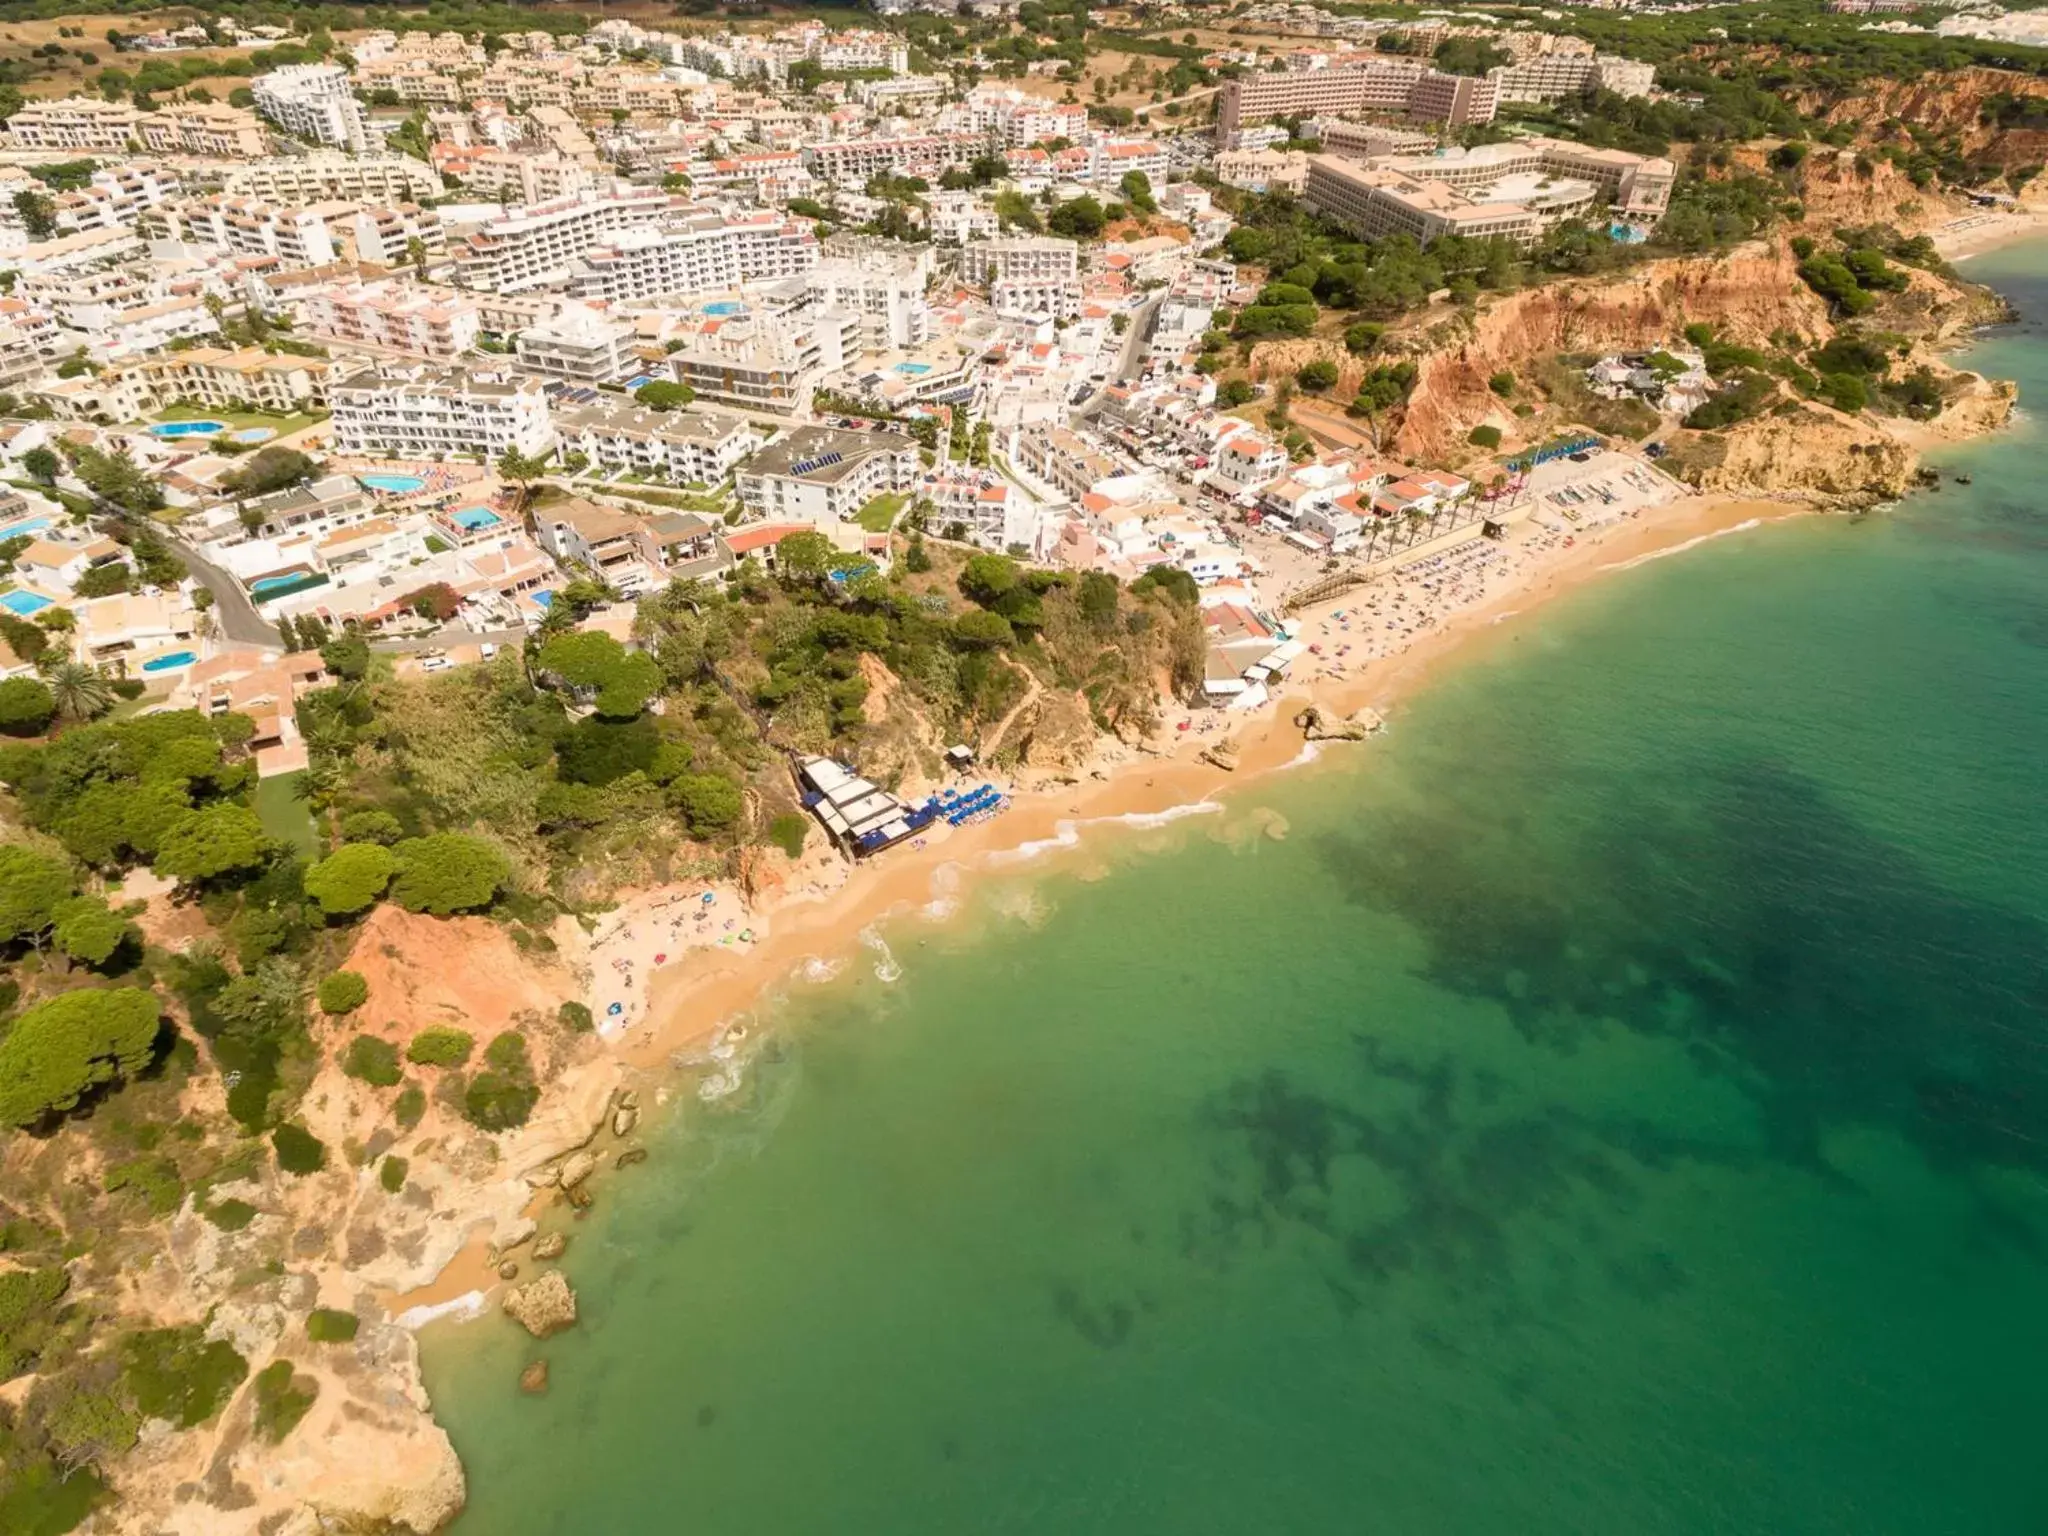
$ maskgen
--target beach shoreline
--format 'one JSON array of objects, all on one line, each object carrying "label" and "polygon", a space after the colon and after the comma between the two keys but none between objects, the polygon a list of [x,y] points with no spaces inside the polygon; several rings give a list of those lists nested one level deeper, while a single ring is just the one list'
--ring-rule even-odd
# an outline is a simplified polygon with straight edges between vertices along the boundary
[{"label": "beach shoreline", "polygon": [[[667,1078],[680,1062],[699,1061],[722,1028],[755,1014],[781,990],[818,967],[831,974],[858,954],[874,927],[920,912],[929,922],[952,918],[971,880],[1074,853],[1107,830],[1149,828],[1254,793],[1271,775],[1331,754],[1309,752],[1296,718],[1309,705],[1334,718],[1370,709],[1389,717],[1453,666],[1480,658],[1492,645],[1517,643],[1527,623],[1559,599],[1607,576],[1755,527],[1826,510],[1803,501],[1693,494],[1554,543],[1359,673],[1302,678],[1236,726],[1237,767],[1228,771],[1200,758],[1219,737],[1171,730],[1172,748],[1048,783],[1010,784],[1011,808],[992,820],[899,846],[871,862],[839,867],[839,878],[794,881],[775,899],[737,912],[746,943],[716,943],[722,929],[677,946],[654,935],[640,942],[678,948],[676,959],[649,974],[602,1055],[568,1074],[639,1078],[658,1110]],[[425,1286],[380,1298],[394,1316],[462,1321],[484,1314],[502,1285],[491,1223],[478,1221],[460,1251]],[[702,882],[636,894],[620,912],[652,913],[699,897]],[[1300,614],[1304,634],[1363,601],[1363,587]],[[714,910],[733,912],[738,892],[716,882]],[[537,1216],[553,1199],[541,1186],[526,1213]],[[615,935],[632,921],[615,913],[605,930]],[[1539,525],[1524,521],[1511,530],[1527,541]]]}]

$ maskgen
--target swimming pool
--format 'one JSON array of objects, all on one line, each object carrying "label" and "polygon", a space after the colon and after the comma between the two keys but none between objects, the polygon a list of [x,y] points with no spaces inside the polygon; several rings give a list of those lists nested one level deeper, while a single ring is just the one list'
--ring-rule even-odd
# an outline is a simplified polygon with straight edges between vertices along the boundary
[{"label": "swimming pool", "polygon": [[927,363],[912,361],[905,361],[894,365],[893,371],[900,375],[907,376],[919,376],[930,373],[933,366]]},{"label": "swimming pool", "polygon": [[409,494],[423,489],[427,483],[425,477],[411,474],[384,473],[361,475],[357,477],[360,484],[373,491],[391,494]]},{"label": "swimming pool", "polygon": [[53,600],[34,593],[23,591],[14,591],[0,594],[0,605],[18,617],[27,617],[53,605]]},{"label": "swimming pool", "polygon": [[174,439],[192,436],[214,435],[226,430],[227,423],[211,420],[200,420],[158,424],[149,429],[151,435],[167,439]]},{"label": "swimming pool", "polygon": [[717,317],[726,317],[748,313],[747,306],[740,301],[716,301],[704,306],[703,312],[706,316]]},{"label": "swimming pool", "polygon": [[479,506],[457,508],[450,514],[453,521],[463,529],[472,531],[497,525],[502,521],[498,514],[485,507]]},{"label": "swimming pool", "polygon": [[152,673],[179,668],[190,665],[197,659],[195,653],[185,650],[159,656],[141,664],[140,670],[146,673]]},{"label": "swimming pool", "polygon": [[48,528],[53,524],[50,517],[44,516],[23,520],[0,528],[0,540],[24,534],[31,534]]},{"label": "swimming pool", "polygon": [[329,578],[322,573],[301,572],[263,577],[251,583],[248,589],[251,596],[260,600],[290,592],[325,584]]},{"label": "swimming pool", "polygon": [[269,427],[253,427],[235,431],[229,434],[231,440],[239,444],[255,445],[266,442],[277,435],[276,430]]},{"label": "swimming pool", "polygon": [[537,590],[526,595],[533,603],[544,611],[550,609],[554,598],[554,593],[550,590]]}]

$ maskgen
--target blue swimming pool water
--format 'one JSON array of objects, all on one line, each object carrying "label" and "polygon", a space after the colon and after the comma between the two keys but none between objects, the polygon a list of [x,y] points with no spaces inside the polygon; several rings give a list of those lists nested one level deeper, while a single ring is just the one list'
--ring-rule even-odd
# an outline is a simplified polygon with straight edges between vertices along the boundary
[{"label": "blue swimming pool water", "polygon": [[218,434],[226,429],[226,423],[210,420],[158,424],[149,429],[152,436],[169,439]]},{"label": "blue swimming pool water", "polygon": [[538,607],[544,610],[551,608],[554,594],[551,590],[538,590],[528,594],[531,601]]},{"label": "blue swimming pool water", "polygon": [[52,600],[33,593],[22,591],[14,591],[0,595],[0,606],[19,617],[27,617],[53,605]]},{"label": "blue swimming pool water", "polygon": [[409,494],[423,489],[427,482],[423,476],[407,474],[384,473],[358,475],[358,482],[369,490],[394,494]]},{"label": "blue swimming pool water", "polygon": [[232,441],[242,444],[261,444],[278,435],[274,429],[269,427],[253,427],[236,431],[229,434]]},{"label": "blue swimming pool water", "polygon": [[142,664],[140,670],[146,673],[151,673],[180,668],[191,664],[197,659],[195,653],[188,650],[165,654]]},{"label": "blue swimming pool water", "polygon": [[27,519],[0,528],[0,540],[23,534],[30,534],[46,529],[52,525],[52,518],[46,516]]},{"label": "blue swimming pool water", "polygon": [[329,579],[323,574],[308,571],[260,578],[249,585],[250,595],[260,600],[324,584]]},{"label": "blue swimming pool water", "polygon": [[923,362],[905,361],[894,365],[894,371],[900,375],[909,376],[919,376],[932,372],[932,365]]},{"label": "blue swimming pool water", "polygon": [[501,522],[501,518],[496,513],[485,507],[477,506],[456,509],[451,513],[452,520],[467,531],[493,526]]},{"label": "blue swimming pool water", "polygon": [[704,306],[704,315],[716,317],[725,317],[747,313],[747,307],[744,303],[737,301],[718,301]]}]

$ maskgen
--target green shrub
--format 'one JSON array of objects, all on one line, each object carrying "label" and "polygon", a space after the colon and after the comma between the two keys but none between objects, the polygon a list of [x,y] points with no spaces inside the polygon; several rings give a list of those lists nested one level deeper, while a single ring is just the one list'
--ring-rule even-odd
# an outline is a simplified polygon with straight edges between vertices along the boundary
[{"label": "green shrub", "polygon": [[321,980],[316,990],[316,996],[324,1012],[330,1015],[343,1015],[361,1007],[368,997],[367,981],[359,972],[339,969]]},{"label": "green shrub", "polygon": [[1491,375],[1488,381],[1489,390],[1497,396],[1505,398],[1513,394],[1516,385],[1515,377],[1512,372],[1504,370]]},{"label": "green shrub", "polygon": [[[384,894],[397,865],[396,855],[378,839],[345,843],[332,854],[309,867],[304,876],[304,889],[329,917],[353,915],[370,907]],[[358,817],[382,817],[370,829],[379,833],[386,831],[381,822],[389,822],[394,830],[397,822],[385,812],[358,813]]]},{"label": "green shrub", "polygon": [[159,1005],[153,993],[139,988],[84,989],[65,993],[23,1013],[0,1042],[0,1122],[25,1127],[76,1106],[93,1088],[137,1072],[149,1062],[159,1029]]},{"label": "green shrub", "polygon": [[376,1036],[360,1034],[352,1040],[341,1064],[345,1074],[376,1087],[394,1087],[401,1081],[402,1075],[397,1048],[390,1042]]},{"label": "green shrub", "polygon": [[206,1342],[201,1324],[186,1327],[143,1330],[128,1334],[119,1345],[125,1380],[135,1408],[144,1418],[164,1418],[185,1429],[212,1419],[248,1374],[247,1361],[225,1341]]},{"label": "green shrub", "polygon": [[487,906],[511,874],[511,862],[496,845],[464,834],[444,833],[404,840],[395,847],[396,873],[390,892],[392,899],[409,911],[443,915]]},{"label": "green shrub", "polygon": [[318,1171],[324,1166],[326,1154],[325,1145],[301,1126],[288,1123],[279,1126],[272,1132],[272,1141],[279,1167],[285,1172],[300,1176]]},{"label": "green shrub", "polygon": [[1489,424],[1482,424],[1472,429],[1468,436],[1468,441],[1475,446],[1489,450],[1498,448],[1503,440],[1500,429]]},{"label": "green shrub", "polygon": [[406,1058],[412,1063],[439,1067],[458,1066],[466,1062],[474,1046],[474,1038],[469,1032],[450,1026],[432,1026],[418,1034],[407,1047]]},{"label": "green shrub", "polygon": [[425,1113],[427,1102],[424,1090],[419,1084],[408,1084],[394,1101],[393,1110],[394,1118],[401,1129],[410,1130],[419,1124]]},{"label": "green shrub", "polygon": [[523,1035],[509,1030],[494,1038],[486,1049],[486,1067],[468,1083],[463,1100],[464,1117],[479,1128],[494,1132],[510,1129],[524,1124],[538,1095]]},{"label": "green shrub", "polygon": [[162,1216],[177,1210],[183,1199],[183,1187],[177,1164],[168,1157],[156,1156],[128,1160],[109,1169],[104,1182],[109,1194],[128,1189],[138,1195],[152,1214]]},{"label": "green shrub", "polygon": [[255,1422],[258,1432],[273,1445],[281,1442],[304,1417],[318,1397],[318,1382],[310,1377],[295,1377],[291,1361],[280,1359],[274,1361],[257,1374],[255,1381]]},{"label": "green shrub", "polygon": [[387,1192],[395,1194],[403,1190],[409,1171],[408,1159],[394,1155],[387,1155],[380,1166],[379,1175],[381,1184]]},{"label": "green shrub", "polygon": [[0,1271],[0,1381],[10,1380],[35,1362],[55,1325],[55,1306],[68,1287],[68,1273],[61,1265],[43,1268]]},{"label": "green shrub", "polygon": [[796,812],[785,812],[772,819],[768,831],[768,841],[782,849],[792,860],[800,857],[808,834],[809,824],[808,818]]},{"label": "green shrub", "polygon": [[574,1033],[587,1033],[594,1029],[594,1019],[589,1008],[579,1001],[570,1000],[562,1003],[557,1012],[558,1022]]},{"label": "green shrub", "polygon": [[316,1342],[349,1342],[355,1338],[360,1326],[358,1317],[352,1312],[328,1308],[315,1308],[307,1318],[306,1330],[309,1338]]},{"label": "green shrub", "polygon": [[259,1214],[256,1207],[242,1200],[230,1198],[202,1209],[206,1219],[222,1231],[232,1233],[245,1229]]}]

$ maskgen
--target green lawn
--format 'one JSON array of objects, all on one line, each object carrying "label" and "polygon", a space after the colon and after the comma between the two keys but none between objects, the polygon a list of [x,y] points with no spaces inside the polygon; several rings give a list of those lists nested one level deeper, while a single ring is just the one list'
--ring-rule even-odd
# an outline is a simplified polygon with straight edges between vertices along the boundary
[{"label": "green lawn", "polygon": [[265,830],[272,838],[294,845],[308,857],[318,857],[323,849],[308,808],[297,795],[303,776],[300,772],[277,775],[260,781],[255,792],[255,808]]},{"label": "green lawn", "polygon": [[871,532],[887,532],[897,516],[910,500],[909,493],[885,493],[872,499],[855,516],[854,520],[862,527]]}]

